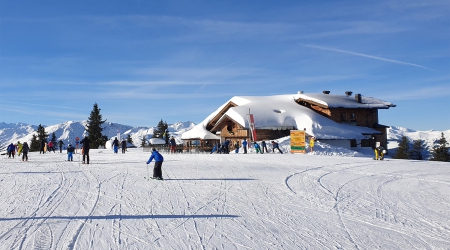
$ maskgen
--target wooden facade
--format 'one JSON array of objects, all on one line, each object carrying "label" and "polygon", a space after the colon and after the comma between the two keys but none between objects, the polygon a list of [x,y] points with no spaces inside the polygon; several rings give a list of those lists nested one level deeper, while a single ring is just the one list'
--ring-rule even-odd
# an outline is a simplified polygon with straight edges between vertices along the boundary
[{"label": "wooden facade", "polygon": [[[387,149],[387,126],[379,125],[378,112],[378,108],[345,108],[341,107],[335,108],[330,108],[321,104],[310,101],[300,99],[300,100],[295,101],[299,104],[306,107],[311,109],[320,114],[338,123],[371,128],[376,130],[380,132],[381,134],[366,135],[370,136],[371,140],[379,142],[383,147]],[[370,142],[366,145],[372,146]]]}]

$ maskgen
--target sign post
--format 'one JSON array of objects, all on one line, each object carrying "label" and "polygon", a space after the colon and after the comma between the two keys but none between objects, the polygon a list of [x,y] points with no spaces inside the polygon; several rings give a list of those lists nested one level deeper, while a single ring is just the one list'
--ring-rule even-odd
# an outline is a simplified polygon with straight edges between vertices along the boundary
[{"label": "sign post", "polygon": [[291,148],[291,153],[300,153],[305,154],[306,152],[306,141],[305,136],[306,138],[306,132],[301,130],[291,130],[290,133],[291,140],[290,144]]}]

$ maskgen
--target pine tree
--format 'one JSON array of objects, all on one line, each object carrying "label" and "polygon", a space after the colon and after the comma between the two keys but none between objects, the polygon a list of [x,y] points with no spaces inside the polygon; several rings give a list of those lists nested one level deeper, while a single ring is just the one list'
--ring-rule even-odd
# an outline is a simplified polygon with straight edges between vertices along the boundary
[{"label": "pine tree", "polygon": [[88,137],[91,141],[91,148],[97,148],[100,146],[104,146],[104,145],[108,139],[107,136],[103,135],[102,133],[103,129],[102,124],[107,121],[105,119],[103,122],[101,113],[100,112],[101,109],[99,109],[97,103],[95,103],[88,119],[85,131],[88,132]]},{"label": "pine tree", "polygon": [[56,136],[54,131],[51,136],[50,142],[51,141],[53,143],[54,147],[57,145],[57,141]]},{"label": "pine tree", "polygon": [[444,135],[443,131],[441,134],[441,138],[434,143],[438,145],[435,145],[432,151],[432,156],[430,160],[435,161],[443,161],[447,162],[450,161],[450,157],[449,148],[447,145],[449,144],[444,136]]},{"label": "pine tree", "polygon": [[145,134],[142,138],[141,145],[141,147],[146,147],[147,145],[146,141],[146,137]]},{"label": "pine tree", "polygon": [[399,143],[395,156],[392,158],[401,159],[408,159],[409,157],[409,140],[406,136],[402,136],[401,142]]},{"label": "pine tree", "polygon": [[423,152],[427,150],[427,147],[424,141],[419,139],[413,141],[412,149],[409,154],[410,158],[410,159],[419,160],[423,160]]},{"label": "pine tree", "polygon": [[[44,127],[40,124],[38,127],[37,132],[36,130],[37,134],[37,138],[39,142],[39,143],[46,142],[47,142],[48,136],[48,134],[46,132]],[[39,147],[40,147],[39,145],[38,149],[39,151]]]},{"label": "pine tree", "polygon": [[[161,120],[158,124],[156,129],[155,129],[153,134],[153,138],[159,138],[164,139],[169,138],[168,127],[167,123],[165,122],[161,119]],[[168,139],[167,140],[168,142]]]},{"label": "pine tree", "polygon": [[127,137],[126,141],[129,143],[133,144],[133,141],[130,134],[128,134]]},{"label": "pine tree", "polygon": [[33,134],[31,139],[30,146],[30,152],[35,151],[39,151],[40,145],[39,141],[36,134]]}]

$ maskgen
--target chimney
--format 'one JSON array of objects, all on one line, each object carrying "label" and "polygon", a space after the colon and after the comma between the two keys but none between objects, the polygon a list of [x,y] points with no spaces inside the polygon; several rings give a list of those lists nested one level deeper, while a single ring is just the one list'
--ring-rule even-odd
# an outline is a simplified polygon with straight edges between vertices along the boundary
[{"label": "chimney", "polygon": [[326,95],[330,94],[330,91],[323,91],[323,94],[327,94]]},{"label": "chimney", "polygon": [[355,99],[358,103],[362,103],[361,96],[361,94],[355,94]]},{"label": "chimney", "polygon": [[351,96],[352,95],[352,91],[347,91],[344,93],[348,96]]}]

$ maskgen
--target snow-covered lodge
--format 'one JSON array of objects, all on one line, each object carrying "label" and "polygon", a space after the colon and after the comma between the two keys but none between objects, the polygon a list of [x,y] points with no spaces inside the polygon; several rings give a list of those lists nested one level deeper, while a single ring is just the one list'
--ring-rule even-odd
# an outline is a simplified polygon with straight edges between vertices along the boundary
[{"label": "snow-covered lodge", "polygon": [[275,139],[290,135],[290,130],[305,130],[308,136],[313,136],[318,140],[336,146],[347,148],[370,147],[376,142],[387,148],[387,126],[379,124],[378,109],[388,109],[397,105],[374,98],[352,93],[348,91],[342,94],[331,94],[329,90],[322,93],[304,93],[300,91],[296,94],[292,94],[268,96],[235,96],[221,106],[203,121],[182,135],[182,139],[192,145],[197,145],[204,148],[209,148],[214,142],[230,139],[233,143],[242,141],[243,139],[252,140],[248,116],[252,114],[254,118],[254,127],[256,131],[258,141]]}]

